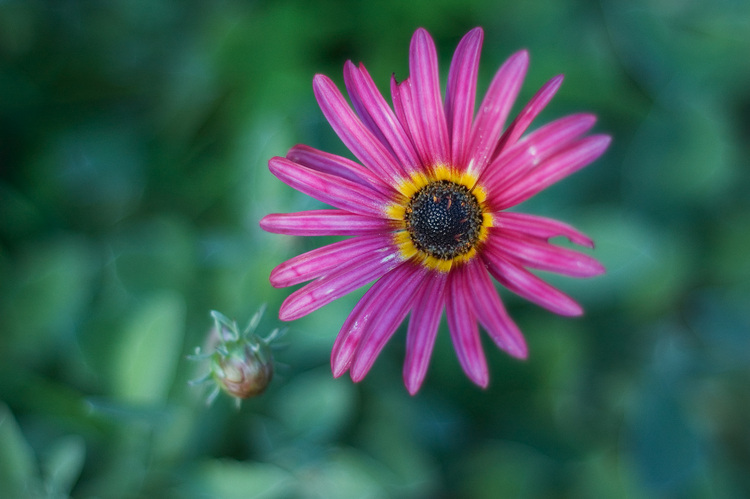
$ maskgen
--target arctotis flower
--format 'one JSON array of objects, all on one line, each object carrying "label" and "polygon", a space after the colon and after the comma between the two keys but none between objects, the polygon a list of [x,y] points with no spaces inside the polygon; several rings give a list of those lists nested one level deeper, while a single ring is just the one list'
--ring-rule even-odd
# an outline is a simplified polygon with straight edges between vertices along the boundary
[{"label": "arctotis flower", "polygon": [[567,224],[533,215],[506,211],[598,158],[611,142],[607,135],[583,136],[595,125],[593,114],[569,115],[526,133],[528,127],[561,86],[562,76],[554,77],[538,91],[508,126],[504,126],[525,75],[529,56],[525,49],[512,55],[497,72],[475,114],[476,81],[483,31],[476,27],[459,42],[450,67],[444,100],[441,94],[436,51],[433,40],[423,28],[416,31],[410,45],[410,76],[400,83],[391,78],[392,107],[386,102],[363,65],[346,62],[343,76],[352,107],[328,76],[316,75],[313,80],[314,93],[326,119],[360,163],[303,145],[294,146],[286,156],[269,160],[270,171],[288,185],[335,208],[265,216],[260,223],[265,231],[302,236],[354,236],[294,257],[273,269],[269,280],[275,288],[312,281],[287,297],[280,309],[281,320],[295,320],[368,283],[375,281],[343,324],[333,347],[331,360],[334,377],[348,371],[355,382],[364,378],[387,341],[410,313],[403,377],[409,393],[416,393],[424,379],[444,309],[452,341],[463,370],[473,382],[485,388],[489,375],[479,336],[479,324],[499,347],[518,359],[528,356],[524,337],[503,306],[491,277],[513,292],[559,315],[581,315],[581,306],[528,269],[554,272],[580,278],[604,273],[602,265],[585,254],[550,244],[549,239],[562,235],[577,245],[593,248],[592,240]]}]

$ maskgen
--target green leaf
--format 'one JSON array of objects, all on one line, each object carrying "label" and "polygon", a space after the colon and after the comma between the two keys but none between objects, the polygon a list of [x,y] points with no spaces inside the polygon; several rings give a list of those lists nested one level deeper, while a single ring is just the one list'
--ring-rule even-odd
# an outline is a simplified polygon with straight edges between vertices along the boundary
[{"label": "green leaf", "polygon": [[43,462],[46,489],[51,497],[68,497],[73,486],[79,477],[84,464],[86,450],[84,440],[80,436],[73,435],[59,438],[51,445]]},{"label": "green leaf", "polygon": [[180,357],[185,315],[185,306],[181,297],[171,292],[162,292],[154,295],[133,312],[123,331],[119,349],[114,356],[114,394],[124,401],[141,404],[154,404],[164,401],[174,378],[176,365]]},{"label": "green leaf", "polygon": [[318,441],[324,441],[334,437],[345,428],[352,418],[356,402],[354,390],[350,382],[333,379],[328,366],[295,376],[279,392],[273,406],[275,415],[293,435]]},{"label": "green leaf", "polygon": [[0,492],[5,497],[29,497],[38,494],[41,490],[38,470],[33,450],[25,439],[15,419],[6,405],[0,403]]},{"label": "green leaf", "polygon": [[545,488],[553,469],[553,462],[538,449],[513,442],[490,440],[481,446],[477,446],[459,465],[459,472],[463,479],[462,496],[483,499],[511,497],[516,498],[553,497]]},{"label": "green leaf", "polygon": [[[336,448],[329,451],[324,460],[305,470],[304,480],[298,483],[297,497],[304,497],[334,499],[365,498],[377,498],[390,496],[383,486],[392,475],[386,472],[380,464],[361,451],[351,448]],[[385,480],[379,481],[379,472],[384,472]],[[400,493],[392,496],[400,497]]]},{"label": "green leaf", "polygon": [[4,276],[0,292],[0,327],[7,336],[2,339],[10,345],[9,352],[17,359],[34,361],[47,355],[59,354],[59,342],[85,312],[91,290],[91,280],[97,264],[91,245],[83,238],[62,236],[31,244],[24,248],[24,253],[11,268],[8,276]]},{"label": "green leaf", "polygon": [[194,478],[194,485],[205,493],[207,497],[219,497],[225,499],[267,499],[289,497],[294,485],[294,480],[291,474],[281,468],[271,464],[255,462],[240,462],[228,460],[211,460],[201,464]]}]

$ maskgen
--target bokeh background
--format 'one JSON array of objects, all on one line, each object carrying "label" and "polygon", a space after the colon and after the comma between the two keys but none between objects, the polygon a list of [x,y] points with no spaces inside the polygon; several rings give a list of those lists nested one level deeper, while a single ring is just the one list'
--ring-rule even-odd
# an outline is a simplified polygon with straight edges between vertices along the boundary
[{"label": "bokeh background", "polygon": [[[750,3],[740,0],[399,1],[7,0],[0,2],[0,497],[91,498],[447,498],[451,497],[730,498],[750,496],[750,139]],[[214,308],[244,325],[263,302],[269,306],[258,333],[282,326],[275,313],[289,290],[273,290],[266,278],[275,264],[324,242],[262,233],[257,223],[264,214],[315,208],[318,204],[282,184],[267,171],[266,161],[300,142],[348,156],[317,107],[310,84],[314,73],[326,73],[341,85],[344,60],[363,61],[383,91],[392,73],[406,77],[409,38],[416,27],[425,26],[437,41],[443,77],[459,37],[478,24],[485,28],[479,92],[509,54],[526,46],[532,59],[520,101],[527,99],[549,78],[564,72],[565,84],[535,125],[575,111],[593,111],[600,117],[596,130],[613,134],[614,144],[602,159],[525,204],[522,210],[563,219],[593,236],[608,273],[592,280],[550,279],[582,303],[587,313],[578,319],[561,318],[501,292],[531,346],[528,361],[515,361],[486,342],[492,384],[482,391],[463,376],[443,323],[427,380],[417,396],[409,396],[401,381],[405,334],[402,326],[363,383],[331,378],[329,356],[333,340],[361,290],[289,325],[283,348],[275,351],[277,373],[266,393],[236,408],[224,394],[207,408],[204,389],[187,385],[207,368],[185,358],[204,342]]]}]

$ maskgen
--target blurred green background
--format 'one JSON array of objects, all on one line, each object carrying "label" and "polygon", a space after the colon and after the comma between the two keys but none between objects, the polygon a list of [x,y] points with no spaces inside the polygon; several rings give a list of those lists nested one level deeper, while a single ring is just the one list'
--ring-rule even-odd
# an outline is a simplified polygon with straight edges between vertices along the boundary
[{"label": "blurred green background", "polygon": [[[463,0],[355,1],[0,0],[0,497],[146,498],[447,498],[452,497],[729,498],[750,496],[750,162],[750,3],[744,0],[518,1]],[[549,77],[565,72],[565,85],[535,125],[578,110],[598,113],[597,130],[613,134],[614,144],[601,160],[524,205],[522,210],[563,219],[592,236],[609,273],[593,280],[550,279],[584,304],[584,318],[564,319],[501,292],[531,346],[528,362],[515,361],[486,342],[492,384],[483,392],[463,376],[443,324],[426,382],[417,397],[409,397],[401,381],[405,331],[402,326],[363,383],[331,378],[328,356],[335,336],[361,291],[289,325],[285,348],[276,351],[277,375],[266,393],[237,409],[224,394],[206,408],[204,391],[186,384],[206,369],[185,357],[204,341],[215,308],[244,325],[263,302],[269,304],[258,333],[281,326],[275,314],[289,290],[273,290],[266,279],[274,265],[323,241],[264,234],[257,225],[263,214],[314,208],[319,204],[283,185],[267,171],[266,161],[300,142],[348,156],[317,107],[310,84],[314,73],[326,73],[341,85],[344,60],[363,61],[383,91],[392,73],[406,77],[409,38],[416,27],[425,26],[437,41],[443,77],[460,36],[478,24],[486,29],[479,84],[481,93],[507,55],[526,46],[532,62],[519,102],[528,99]]]}]

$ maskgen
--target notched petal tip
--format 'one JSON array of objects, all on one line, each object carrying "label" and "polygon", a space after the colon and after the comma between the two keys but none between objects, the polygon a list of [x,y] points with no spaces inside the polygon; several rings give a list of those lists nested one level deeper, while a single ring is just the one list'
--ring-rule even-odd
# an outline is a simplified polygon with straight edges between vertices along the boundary
[{"label": "notched petal tip", "polygon": [[351,361],[343,363],[336,358],[332,357],[331,361],[332,373],[334,378],[338,378],[345,374],[349,369],[351,365]]},{"label": "notched petal tip", "polygon": [[347,334],[343,336],[346,325],[346,323],[337,337],[331,352],[331,367],[334,378],[342,377],[352,366],[354,359],[352,349],[356,349],[357,343],[352,344],[346,340],[351,340],[351,337]]},{"label": "notched petal tip", "polygon": [[[574,237],[571,235],[558,235],[565,238],[569,241],[580,246],[587,248],[592,250],[595,249],[595,244],[593,240],[587,236],[581,234],[580,237]],[[551,236],[548,241],[553,237],[558,237],[558,236]]]}]

